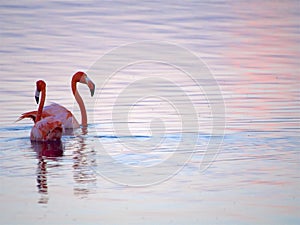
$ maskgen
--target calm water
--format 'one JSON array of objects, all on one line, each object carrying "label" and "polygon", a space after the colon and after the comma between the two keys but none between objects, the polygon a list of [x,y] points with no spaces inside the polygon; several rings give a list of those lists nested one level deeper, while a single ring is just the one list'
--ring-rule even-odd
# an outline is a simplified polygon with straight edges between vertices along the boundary
[{"label": "calm water", "polygon": [[[212,1],[206,2],[191,1],[183,3],[170,1],[131,2],[119,1],[87,1],[83,3],[53,1],[43,2],[29,1],[25,4],[10,1],[0,4],[0,65],[1,69],[0,170],[0,224],[228,224],[299,224],[300,201],[299,197],[300,177],[299,135],[300,123],[300,85],[299,68],[300,46],[299,1],[235,2]],[[209,68],[219,85],[226,108],[226,125],[224,139],[220,149],[215,149],[216,156],[208,168],[200,170],[200,166],[210,141],[215,142],[223,137],[211,137],[213,119],[210,102],[215,96],[202,91],[178,69],[154,62],[129,66],[117,72],[100,92],[99,87],[102,80],[92,69],[95,62],[110,51],[126,44],[144,40],[163,41],[181,46],[200,58]],[[35,144],[30,142],[29,138],[32,122],[28,120],[14,123],[21,113],[35,109],[34,94],[36,79],[45,79],[48,85],[46,103],[57,102],[75,112],[76,117],[80,119],[79,113],[70,90],[71,75],[78,70],[91,71],[90,75],[98,90],[94,98],[90,98],[88,89],[81,84],[79,88],[86,104],[90,120],[88,130],[78,130],[63,137],[61,143]],[[116,111],[118,119],[112,120],[116,99],[126,87],[137,80],[150,77],[154,80],[164,78],[177,84],[184,93],[190,97],[197,114],[199,125],[199,131],[181,132],[181,121],[176,106],[165,99],[173,90],[160,83],[160,96],[141,97],[139,92],[130,92],[122,101],[137,99],[134,105],[125,104]],[[181,107],[189,109],[189,105],[179,97],[181,91],[176,98]],[[130,130],[116,133],[115,128],[127,124]],[[142,83],[139,90],[149,87],[147,83]],[[182,141],[183,148],[174,153]],[[170,160],[175,153],[179,161]],[[192,139],[196,141],[191,148]]]}]

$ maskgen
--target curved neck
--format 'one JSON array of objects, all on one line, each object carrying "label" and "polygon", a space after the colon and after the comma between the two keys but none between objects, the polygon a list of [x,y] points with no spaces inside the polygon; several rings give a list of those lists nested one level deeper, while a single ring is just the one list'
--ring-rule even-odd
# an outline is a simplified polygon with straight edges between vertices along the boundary
[{"label": "curved neck", "polygon": [[72,91],[75,98],[80,108],[81,116],[81,122],[82,126],[86,127],[87,125],[87,115],[84,103],[78,91],[77,90],[77,84],[78,80],[72,79]]},{"label": "curved neck", "polygon": [[46,90],[42,90],[41,93],[41,100],[39,105],[37,114],[35,122],[36,123],[41,120],[43,108],[44,106],[46,95]]}]

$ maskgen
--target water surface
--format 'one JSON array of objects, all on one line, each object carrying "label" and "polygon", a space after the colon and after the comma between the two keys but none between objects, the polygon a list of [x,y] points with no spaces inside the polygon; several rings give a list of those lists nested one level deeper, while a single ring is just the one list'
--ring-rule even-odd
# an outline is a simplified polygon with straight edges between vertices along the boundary
[{"label": "water surface", "polygon": [[[185,3],[166,1],[127,2],[123,1],[86,1],[82,3],[52,1],[46,2],[27,1],[26,3],[8,2],[0,3],[1,75],[0,166],[1,223],[6,224],[83,224],[114,224],[122,222],[127,224],[299,224],[299,171],[300,167],[299,146],[300,111],[299,98],[299,58],[300,54],[299,21],[299,1],[270,2],[224,1],[206,2],[191,1]],[[80,118],[70,88],[71,75],[78,70],[88,71],[99,58],[113,49],[126,44],[144,40],[167,41],[187,49],[204,61],[220,86],[226,107],[226,126],[224,140],[219,152],[210,167],[203,171],[199,170],[210,136],[212,118],[208,99],[214,96],[206,96],[188,80],[182,80],[182,73],[168,66],[155,64],[139,64],[124,69],[112,79],[101,100],[101,111],[95,120],[90,120],[88,130],[77,130],[73,133],[63,136],[61,143],[43,144],[32,144],[29,139],[32,122],[28,120],[14,123],[21,113],[35,109],[34,94],[36,79],[44,79],[48,82],[47,103],[57,102],[75,112],[76,118]],[[198,138],[194,155],[187,149],[180,154],[192,156],[177,174],[157,184],[132,187],[112,182],[98,173],[102,168],[115,169],[103,160],[103,152],[99,147],[100,139],[113,159],[120,164],[135,168],[154,167],[158,174],[178,166],[172,162],[159,166],[173,154],[180,140],[180,119],[172,107],[161,99],[149,98],[137,103],[129,117],[131,135],[119,135],[114,132],[110,113],[119,92],[134,80],[150,75],[176,81],[190,97],[199,113],[200,130],[195,134]],[[164,122],[166,135],[163,143],[155,150],[131,151],[121,144],[152,140],[155,124],[160,124],[160,119]],[[80,85],[79,89],[86,103],[89,116],[95,112],[91,106],[97,95],[92,99],[86,87]],[[127,175],[130,180],[132,175],[128,169]],[[163,92],[169,92],[166,86]]]}]

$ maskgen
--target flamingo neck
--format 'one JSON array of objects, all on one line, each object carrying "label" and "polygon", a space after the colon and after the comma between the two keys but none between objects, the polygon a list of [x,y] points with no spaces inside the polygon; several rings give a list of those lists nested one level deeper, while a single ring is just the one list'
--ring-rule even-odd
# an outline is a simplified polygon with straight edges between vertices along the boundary
[{"label": "flamingo neck", "polygon": [[87,115],[84,103],[78,91],[77,90],[77,84],[78,80],[73,79],[72,82],[72,91],[75,98],[79,106],[81,114],[81,122],[82,126],[86,127],[87,125]]},{"label": "flamingo neck", "polygon": [[41,99],[38,109],[37,116],[35,122],[36,123],[41,120],[43,108],[44,106],[46,95],[45,90],[42,90],[41,93]]}]

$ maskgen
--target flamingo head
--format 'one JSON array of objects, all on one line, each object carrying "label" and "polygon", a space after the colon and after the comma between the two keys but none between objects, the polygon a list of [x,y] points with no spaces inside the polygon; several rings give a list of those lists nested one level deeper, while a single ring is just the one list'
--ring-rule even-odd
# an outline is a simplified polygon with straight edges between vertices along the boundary
[{"label": "flamingo head", "polygon": [[89,88],[91,93],[91,96],[93,96],[95,91],[95,85],[92,80],[88,77],[86,73],[82,72],[78,72],[74,75],[79,74],[78,77],[80,79],[78,79],[80,83],[86,84]]},{"label": "flamingo head", "polygon": [[39,103],[39,99],[40,93],[41,91],[45,91],[46,87],[46,83],[42,80],[38,80],[36,83],[36,87],[35,98],[37,104]]}]

